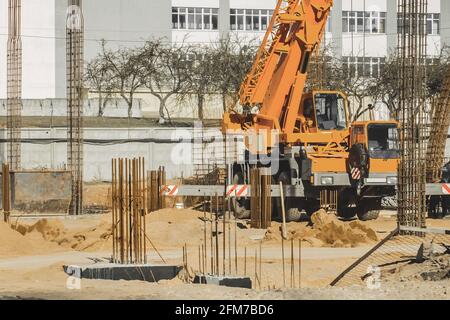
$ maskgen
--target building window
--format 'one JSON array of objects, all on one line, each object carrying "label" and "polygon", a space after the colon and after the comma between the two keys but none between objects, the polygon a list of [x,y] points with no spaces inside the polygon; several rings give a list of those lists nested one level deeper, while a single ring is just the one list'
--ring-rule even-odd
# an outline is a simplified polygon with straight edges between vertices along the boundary
[{"label": "building window", "polygon": [[426,31],[428,35],[439,35],[440,33],[440,15],[439,13],[437,13],[432,14],[427,14]]},{"label": "building window", "polygon": [[378,12],[374,11],[370,12],[358,11],[343,11],[342,15],[343,23],[343,33],[363,33],[382,34],[386,33],[386,12]]},{"label": "building window", "polygon": [[327,21],[326,26],[326,32],[331,33],[332,31],[332,15],[330,14]]},{"label": "building window", "polygon": [[[426,32],[427,35],[439,35],[440,33],[440,14],[438,13],[435,13],[431,14],[427,14],[427,17],[423,27],[424,27],[423,32]],[[407,33],[412,28],[410,25],[409,20],[410,20],[408,16],[406,18],[404,22],[403,19],[403,15],[402,13],[398,13],[398,33],[403,33],[404,29],[405,29]]]},{"label": "building window", "polygon": [[343,58],[343,66],[346,71],[350,77],[367,77],[378,78],[382,72],[385,64],[386,59],[377,57],[356,57],[348,56]]},{"label": "building window", "polygon": [[273,10],[264,10],[256,9],[258,10],[250,9],[230,9],[230,22],[231,30],[246,31],[263,31],[267,30],[271,18],[274,12]]},{"label": "building window", "polygon": [[172,28],[178,30],[218,30],[218,8],[196,8],[176,7],[172,7]]}]

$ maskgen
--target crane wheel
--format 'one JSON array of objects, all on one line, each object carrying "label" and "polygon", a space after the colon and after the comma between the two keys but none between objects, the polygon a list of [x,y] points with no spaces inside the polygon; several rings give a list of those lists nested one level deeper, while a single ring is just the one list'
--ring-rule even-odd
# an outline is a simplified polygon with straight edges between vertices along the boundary
[{"label": "crane wheel", "polygon": [[[284,201],[285,201],[286,222],[295,222],[300,221],[301,217],[301,209],[298,205],[298,199],[296,199],[285,197]],[[275,198],[274,201],[274,206],[276,217],[274,217],[281,220],[282,214],[281,198]],[[284,171],[278,176],[278,183],[281,181],[284,185],[288,185],[291,183],[289,173]]]},{"label": "crane wheel", "polygon": [[364,221],[376,220],[379,216],[381,209],[381,198],[366,198],[368,199],[363,199],[358,203],[357,210],[357,215],[359,219],[359,220]]},{"label": "crane wheel", "polygon": [[352,195],[356,192],[352,192],[352,190],[345,190],[341,192],[340,191],[338,198],[338,203],[337,210],[338,216],[343,218],[346,219],[351,219],[351,218],[355,217],[356,213],[357,213],[356,208],[356,201],[355,196]]}]

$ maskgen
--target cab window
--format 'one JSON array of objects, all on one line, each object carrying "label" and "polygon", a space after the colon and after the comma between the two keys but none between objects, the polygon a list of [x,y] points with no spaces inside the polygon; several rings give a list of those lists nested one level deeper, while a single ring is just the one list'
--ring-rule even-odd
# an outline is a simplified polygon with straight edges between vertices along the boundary
[{"label": "cab window", "polygon": [[321,93],[314,96],[315,102],[317,125],[320,130],[342,130],[346,129],[348,125],[347,122],[345,104],[344,98],[340,95],[336,94]]}]

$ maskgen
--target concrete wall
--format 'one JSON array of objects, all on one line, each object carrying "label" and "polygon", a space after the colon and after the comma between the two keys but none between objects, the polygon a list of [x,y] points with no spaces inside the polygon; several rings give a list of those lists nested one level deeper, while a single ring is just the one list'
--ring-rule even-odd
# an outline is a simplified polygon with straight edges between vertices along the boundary
[{"label": "concrete wall", "polygon": [[[65,117],[67,114],[67,99],[57,99],[27,100],[25,99],[21,101],[23,106],[22,111],[22,116],[44,116],[49,117],[53,116],[56,117],[60,116]],[[103,117],[117,117],[128,118],[128,107],[123,99],[113,99],[107,102]],[[98,99],[90,99],[84,101],[84,115],[86,116],[93,117],[98,116]],[[142,118],[142,100],[136,98],[132,111],[132,118]],[[7,116],[7,101],[4,99],[0,99],[0,116]]]},{"label": "concrete wall", "polygon": [[[193,152],[200,149],[201,145],[190,143],[194,135],[193,128],[156,128],[125,129],[113,128],[85,128],[84,165],[84,180],[89,181],[100,180],[108,182],[111,178],[111,158],[144,157],[147,170],[156,169],[160,166],[165,166],[168,179],[182,176],[187,177],[194,173],[194,165]],[[32,129],[24,129],[22,135],[23,140],[22,149],[22,164],[24,169],[64,169],[67,162],[67,151],[65,139],[67,131],[63,128],[42,129],[34,128]],[[207,162],[223,162],[223,150],[220,143],[209,143],[204,153]],[[205,132],[205,140],[214,137],[220,138],[221,134],[218,128],[207,128]],[[0,162],[4,162],[6,158],[6,143],[0,143]],[[446,157],[450,159],[450,139],[447,139]],[[6,129],[0,129],[0,139],[6,139]],[[33,142],[28,139],[42,139]],[[231,153],[236,154],[236,149]],[[238,149],[242,148],[241,144]]]},{"label": "concrete wall", "polygon": [[[165,166],[168,178],[192,175],[194,166],[192,158],[193,146],[191,142],[193,132],[193,128],[136,128],[132,129],[114,128],[84,128],[85,143],[84,150],[84,179],[87,181],[111,179],[111,159],[121,157],[145,157],[146,169],[156,169],[160,166]],[[67,163],[66,128],[55,128],[49,129],[31,128],[22,130],[22,165],[24,169],[38,170],[45,169],[64,169]],[[0,162],[4,162],[6,158],[6,143],[0,143]],[[212,160],[223,155],[211,148],[208,153]],[[208,136],[220,135],[220,130],[218,128],[206,130]],[[0,139],[6,139],[6,130],[2,128],[0,132]],[[40,141],[32,141],[28,139],[40,139]],[[180,140],[186,140],[180,144]]]},{"label": "concrete wall", "polygon": [[[17,172],[11,172],[10,176],[11,186],[10,185],[11,205],[12,209],[21,213],[36,214],[36,213],[55,214],[67,213],[70,204],[71,196],[71,175],[69,171],[21,171]],[[3,192],[3,186],[0,186],[0,196]],[[0,197],[0,206],[3,206],[2,201],[2,197]]]}]

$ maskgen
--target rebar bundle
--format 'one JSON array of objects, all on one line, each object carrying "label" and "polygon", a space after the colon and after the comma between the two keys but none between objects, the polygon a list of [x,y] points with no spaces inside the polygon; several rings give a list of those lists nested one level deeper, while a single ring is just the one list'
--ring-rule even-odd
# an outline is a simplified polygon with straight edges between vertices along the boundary
[{"label": "rebar bundle", "polygon": [[141,264],[147,262],[147,253],[146,241],[149,240],[146,234],[146,230],[145,217],[148,211],[147,200],[147,189],[144,158],[138,158],[136,159],[112,159],[112,221],[113,253],[112,257],[114,263],[129,264]]},{"label": "rebar bundle", "polygon": [[398,221],[400,225],[415,227],[425,227],[426,207],[425,187],[426,183],[426,118],[424,85],[426,76],[425,62],[427,41],[425,28],[426,22],[427,0],[399,0],[398,5],[400,29],[398,40],[398,47],[401,66],[399,77],[399,105],[400,111],[399,118],[401,125],[400,143],[401,155],[398,176]]},{"label": "rebar bundle", "polygon": [[67,159],[68,169],[72,174],[72,198],[69,210],[70,215],[78,215],[82,214],[83,192],[83,91],[83,52],[84,42],[83,37],[84,27],[82,11],[82,0],[68,0],[68,7],[66,29],[66,56],[67,78],[67,137],[68,141],[67,150]]},{"label": "rebar bundle", "polygon": [[450,124],[450,68],[448,68],[445,74],[441,92],[436,100],[430,128],[430,136],[427,149],[427,182],[432,183],[440,182],[442,177],[442,167],[444,163],[446,141]]},{"label": "rebar bundle", "polygon": [[8,138],[7,155],[11,170],[18,170],[21,166],[21,129],[22,125],[21,112],[22,64],[21,22],[21,0],[9,0],[8,31],[7,58],[7,134]]}]

